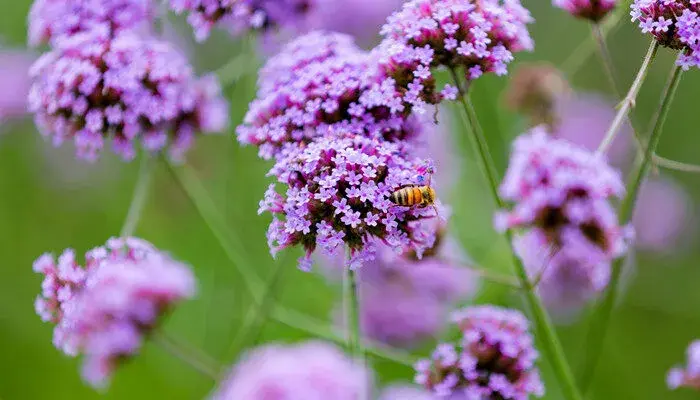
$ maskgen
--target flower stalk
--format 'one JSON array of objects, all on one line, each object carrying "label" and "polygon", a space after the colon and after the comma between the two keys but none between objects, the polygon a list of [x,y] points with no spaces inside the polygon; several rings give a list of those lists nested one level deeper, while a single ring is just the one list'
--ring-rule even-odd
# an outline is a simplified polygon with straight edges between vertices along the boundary
[{"label": "flower stalk", "polygon": [[217,362],[207,355],[194,348],[184,345],[181,341],[177,340],[160,330],[156,330],[151,334],[151,339],[168,353],[181,360],[188,365],[202,374],[214,380],[218,380],[220,376],[219,372],[221,369]]},{"label": "flower stalk", "polygon": [[347,324],[348,336],[348,346],[355,359],[359,362],[364,363],[364,352],[361,340],[360,317],[360,312],[359,297],[356,271],[348,265],[345,269],[345,275],[343,284],[344,288],[344,301],[346,309],[345,311]]},{"label": "flower stalk", "polygon": [[131,236],[134,232],[137,226],[148,196],[148,190],[152,174],[153,174],[153,164],[154,164],[149,155],[144,153],[142,157],[137,180],[131,202],[123,225],[120,231],[120,236],[123,237]]}]

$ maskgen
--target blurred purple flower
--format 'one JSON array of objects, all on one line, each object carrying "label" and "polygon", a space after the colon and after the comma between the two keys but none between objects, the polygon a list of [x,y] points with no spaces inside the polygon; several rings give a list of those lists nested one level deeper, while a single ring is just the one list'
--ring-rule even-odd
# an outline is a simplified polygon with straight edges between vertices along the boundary
[{"label": "blurred purple flower", "polygon": [[611,11],[616,7],[617,0],[553,0],[553,4],[557,7],[561,8],[578,17],[588,19],[596,22],[602,19]]},{"label": "blurred purple flower", "polygon": [[405,121],[407,114],[392,84],[380,84],[376,65],[371,57],[357,47],[350,36],[335,33],[313,32],[296,39],[285,46],[280,53],[270,59],[260,73],[258,97],[251,104],[243,125],[237,128],[239,140],[243,143],[260,146],[260,155],[267,159],[278,156],[281,149],[288,143],[306,142],[318,137],[340,133],[351,133],[391,140],[402,139],[416,133],[410,130],[419,126]]},{"label": "blurred purple flower", "polygon": [[0,93],[3,93],[0,97],[0,125],[8,120],[21,117],[27,114],[27,97],[31,83],[29,77],[29,70],[34,58],[30,53],[26,52],[3,49],[0,49]]},{"label": "blurred purple flower", "polygon": [[424,109],[426,104],[435,104],[444,98],[437,91],[431,69],[441,66],[456,69],[462,68],[461,72],[470,82],[485,73],[507,74],[507,66],[513,59],[513,53],[533,49],[533,42],[525,25],[533,21],[528,10],[521,6],[519,0],[511,0],[504,2],[500,0],[412,0],[405,3],[402,9],[389,17],[381,32],[385,39],[375,51],[387,76],[405,91],[403,101],[420,110]]},{"label": "blurred purple flower", "polygon": [[169,6],[176,13],[180,14],[188,12],[187,20],[194,29],[195,38],[199,41],[206,40],[215,24],[223,27],[233,34],[237,34],[249,29],[265,32],[281,28],[288,29],[300,30],[308,24],[307,20],[309,11],[313,9],[316,0],[168,0]]},{"label": "blurred purple flower", "polygon": [[690,344],[687,350],[687,366],[684,368],[680,366],[672,368],[667,375],[667,384],[670,389],[676,389],[680,387],[688,387],[696,390],[700,390],[700,341],[696,340]]},{"label": "blurred purple flower", "polygon": [[378,37],[379,30],[389,15],[401,6],[403,0],[316,0],[316,4],[310,14],[310,28],[316,29],[339,32],[354,36],[357,42],[368,46],[374,44]]},{"label": "blurred purple flower", "polygon": [[379,400],[436,400],[436,397],[424,389],[407,385],[395,385],[384,389],[379,396]]},{"label": "blurred purple flower", "polygon": [[270,400],[274,399],[297,400],[320,400],[324,399],[345,400],[354,400],[367,398],[370,389],[371,379],[369,372],[360,365],[356,364],[339,349],[332,345],[321,341],[312,341],[295,345],[268,345],[252,350],[234,367],[229,376],[221,385],[210,400]]},{"label": "blurred purple flower", "polygon": [[67,249],[56,261],[51,254],[45,254],[36,260],[33,267],[35,272],[43,274],[42,293],[36,300],[36,311],[44,321],[55,323],[53,344],[71,357],[82,353],[85,357],[82,374],[84,379],[94,387],[103,387],[120,363],[138,353],[145,336],[158,325],[161,316],[182,300],[194,296],[196,280],[188,268],[158,250],[149,243],[135,238],[118,239],[113,237],[104,247],[96,248],[86,253],[84,268],[77,263],[73,249]]},{"label": "blurred purple flower", "polygon": [[122,34],[112,40],[102,32],[93,31],[74,35],[63,41],[60,47],[44,55],[35,62],[31,72],[34,82],[29,95],[30,110],[36,114],[36,121],[43,135],[50,137],[56,147],[69,138],[76,144],[78,158],[90,161],[96,160],[106,141],[111,141],[115,152],[127,161],[136,155],[135,145],[138,141],[149,152],[158,152],[167,147],[171,158],[178,160],[191,145],[198,131],[210,132],[223,130],[227,123],[227,105],[221,95],[218,83],[213,76],[196,78],[185,58],[166,43],[153,39],[143,39],[131,34]]},{"label": "blurred purple flower", "polygon": [[635,0],[631,6],[632,21],[639,21],[639,26],[643,33],[649,33],[654,36],[660,45],[682,51],[677,60],[677,64],[687,71],[691,66],[700,67],[700,2],[693,0]]},{"label": "blurred purple flower", "polygon": [[268,211],[276,215],[268,230],[268,241],[273,255],[279,250],[296,245],[303,245],[307,256],[300,260],[300,269],[309,270],[311,263],[310,257],[319,245],[323,253],[332,254],[335,250],[348,246],[351,254],[349,262],[354,269],[373,257],[375,239],[379,239],[387,245],[400,251],[413,250],[420,254],[433,246],[436,233],[417,224],[419,220],[436,216],[432,207],[404,207],[393,204],[388,198],[394,191],[404,185],[417,183],[431,166],[429,162],[408,157],[407,145],[403,143],[392,143],[355,135],[330,135],[322,139],[295,148],[289,147],[284,156],[279,158],[270,173],[287,187],[285,196],[278,194],[272,183],[260,205],[259,213]]},{"label": "blurred purple flower", "polygon": [[445,343],[438,345],[431,358],[419,361],[416,365],[416,383],[422,385],[439,398],[462,399],[526,399],[530,396],[543,397],[544,387],[535,364],[538,354],[534,347],[533,338],[529,332],[528,321],[520,312],[487,305],[468,308],[456,313],[454,319],[463,334],[461,342],[457,345]]},{"label": "blurred purple flower", "polygon": [[66,38],[81,32],[95,30],[109,32],[109,36],[115,36],[121,32],[134,29],[149,30],[155,11],[154,7],[155,3],[151,0],[35,0],[29,13],[28,21],[29,31],[29,44],[35,46],[47,43],[56,44]]},{"label": "blurred purple flower", "polygon": [[635,244],[641,249],[659,252],[669,252],[675,249],[681,240],[682,235],[691,233],[688,228],[692,225],[692,202],[688,194],[682,186],[667,178],[653,178],[647,180],[642,184],[636,205],[632,221],[635,228]]}]

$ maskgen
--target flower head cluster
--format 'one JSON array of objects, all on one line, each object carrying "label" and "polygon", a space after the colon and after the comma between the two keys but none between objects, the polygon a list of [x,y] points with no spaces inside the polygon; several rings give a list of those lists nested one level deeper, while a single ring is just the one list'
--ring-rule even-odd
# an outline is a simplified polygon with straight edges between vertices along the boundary
[{"label": "flower head cluster", "polygon": [[[294,245],[302,245],[308,254],[300,262],[300,269],[309,270],[311,263],[310,254],[319,246],[325,254],[331,254],[345,243],[352,252],[351,267],[359,266],[373,253],[375,238],[398,250],[413,249],[419,254],[433,246],[436,233],[418,223],[422,219],[435,216],[431,207],[403,207],[391,202],[390,197],[393,192],[404,185],[417,184],[431,166],[407,157],[404,143],[394,143],[350,134],[346,135],[332,135],[289,150],[275,165],[269,174],[288,187],[284,196],[276,192],[274,183],[270,186],[258,212],[269,211],[276,215],[268,230],[268,241],[273,252]],[[285,216],[283,221],[277,215]]]},{"label": "flower head cluster", "polygon": [[55,323],[54,345],[71,357],[83,352],[86,358],[83,367],[83,378],[94,386],[103,386],[117,366],[126,359],[138,353],[144,337],[158,324],[160,317],[180,301],[193,296],[195,289],[195,280],[189,269],[158,250],[149,243],[139,239],[129,238],[125,239],[110,239],[104,247],[95,248],[86,254],[84,267],[79,265],[72,250],[67,250],[56,260],[50,254],[45,254],[35,261],[33,270],[45,276],[42,285],[42,293],[36,300],[36,310],[44,321]]},{"label": "flower head cluster", "polygon": [[639,21],[639,25],[643,33],[651,33],[661,45],[678,50],[682,50],[682,54],[678,57],[677,64],[686,70],[693,66],[700,67],[700,2],[693,0],[635,0],[631,7],[632,21]]},{"label": "flower head cluster", "polygon": [[187,19],[194,30],[196,39],[201,41],[206,39],[215,25],[220,25],[235,34],[247,29],[253,29],[263,31],[281,28],[295,28],[305,24],[306,15],[314,5],[314,0],[277,0],[273,1],[267,0],[169,0],[170,9],[179,14],[189,12]]},{"label": "flower head cluster", "polygon": [[603,18],[616,7],[617,0],[553,0],[554,5],[567,11],[573,15],[580,18],[588,19],[592,21],[599,21]]},{"label": "flower head cluster", "polygon": [[326,399],[353,400],[367,398],[370,384],[370,375],[366,369],[350,360],[340,349],[319,340],[296,345],[269,345],[253,350],[241,360],[218,390],[210,399],[215,400],[236,400],[240,399],[253,400],[281,399],[294,400],[319,400]]},{"label": "flower head cluster", "polygon": [[609,167],[604,158],[563,140],[549,137],[543,128],[535,128],[531,132],[516,139],[508,170],[500,188],[500,194],[506,200],[514,203],[513,210],[497,215],[496,224],[499,230],[515,228],[525,229],[527,234],[536,236],[532,240],[542,244],[545,250],[542,254],[556,254],[566,260],[577,260],[592,264],[607,263],[625,252],[630,229],[619,225],[616,213],[609,201],[611,197],[620,197],[624,192],[624,185],[618,172]]},{"label": "flower head cluster", "polygon": [[260,73],[258,97],[251,104],[243,125],[237,129],[240,142],[260,146],[260,155],[264,158],[276,157],[283,146],[288,143],[306,142],[336,132],[351,133],[390,140],[404,139],[413,134],[414,125],[406,122],[406,111],[391,81],[379,82],[377,65],[373,58],[356,46],[352,38],[343,34],[320,32],[312,32],[291,42],[277,55],[270,59]]},{"label": "flower head cluster", "polygon": [[151,0],[35,0],[30,11],[28,20],[29,30],[29,44],[38,45],[47,43],[56,44],[62,40],[78,33],[95,30],[108,32],[112,37],[121,32],[135,29],[148,30],[154,14],[155,3]]},{"label": "flower head cluster", "polygon": [[680,387],[687,387],[700,390],[700,340],[696,340],[691,343],[687,350],[687,366],[683,368],[679,366],[671,369],[667,376],[667,384],[670,389],[676,389]]},{"label": "flower head cluster", "polygon": [[516,0],[411,0],[404,4],[403,8],[389,17],[381,32],[386,38],[376,51],[385,74],[394,80],[403,93],[405,102],[421,109],[424,103],[433,104],[445,98],[454,99],[457,93],[455,88],[448,86],[438,93],[431,70],[440,66],[455,70],[462,69],[468,80],[473,80],[486,73],[507,74],[507,66],[513,59],[513,53],[533,49],[533,42],[525,25],[532,21],[530,13]]},{"label": "flower head cluster", "polygon": [[36,115],[36,121],[43,135],[50,137],[56,146],[67,140],[73,140],[77,148],[78,158],[95,161],[106,142],[111,142],[115,152],[127,160],[135,157],[135,145],[138,141],[147,150],[153,152],[168,148],[170,155],[177,160],[190,145],[198,131],[219,131],[226,126],[227,106],[220,94],[218,84],[213,77],[198,79],[183,56],[166,43],[155,39],[145,39],[127,32],[112,39],[103,32],[92,31],[71,36],[62,42],[61,46],[42,56],[32,68],[31,74],[34,80],[29,96],[30,108]]},{"label": "flower head cluster", "polygon": [[540,397],[544,395],[544,387],[535,364],[538,354],[533,345],[533,338],[528,330],[528,321],[520,312],[492,306],[479,306],[466,309],[456,314],[454,319],[462,334],[461,342],[457,345],[445,343],[439,345],[429,360],[421,360],[416,365],[417,374],[415,380],[437,396],[451,398],[525,400],[534,395]]}]

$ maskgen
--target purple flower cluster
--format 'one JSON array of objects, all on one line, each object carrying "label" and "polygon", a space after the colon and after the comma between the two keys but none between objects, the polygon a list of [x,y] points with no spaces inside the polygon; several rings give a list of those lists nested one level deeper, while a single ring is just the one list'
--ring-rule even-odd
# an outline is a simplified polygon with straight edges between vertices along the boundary
[{"label": "purple flower cluster", "polygon": [[454,399],[487,399],[526,400],[531,396],[544,396],[544,387],[535,364],[538,354],[535,349],[526,318],[518,311],[491,306],[478,306],[459,311],[454,319],[463,335],[458,345],[446,343],[440,344],[429,359],[419,361],[416,365],[416,383],[423,385],[436,396]]},{"label": "purple flower cluster", "polygon": [[639,21],[639,25],[643,33],[651,33],[661,45],[674,49],[682,51],[677,60],[677,64],[687,71],[691,66],[700,67],[700,2],[693,0],[635,0],[631,7],[632,21]]},{"label": "purple flower cluster", "polygon": [[468,81],[476,79],[485,73],[507,74],[507,66],[513,59],[513,53],[533,49],[533,42],[525,25],[532,21],[529,11],[522,6],[518,0],[411,0],[404,4],[403,8],[389,17],[381,32],[385,39],[375,52],[380,61],[384,73],[393,80],[402,93],[405,102],[419,109],[424,108],[425,104],[434,104],[445,98],[454,99],[458,93],[454,87],[447,86],[438,93],[432,69],[442,66],[453,70],[462,69]]},{"label": "purple flower cluster", "polygon": [[151,0],[35,0],[30,11],[28,21],[28,27],[29,44],[36,45],[50,43],[55,45],[62,40],[78,33],[96,30],[105,32],[109,32],[110,36],[115,36],[121,32],[135,29],[148,31],[155,11],[154,7],[155,3]]},{"label": "purple flower cluster", "polygon": [[[609,167],[604,158],[563,140],[549,137],[543,128],[535,128],[531,132],[516,139],[508,170],[500,188],[501,197],[514,203],[512,211],[499,213],[496,218],[496,225],[499,230],[521,228],[526,230],[520,256],[532,264],[529,268],[539,271],[546,267],[570,265],[579,262],[585,265],[577,273],[590,278],[592,287],[599,287],[606,273],[599,272],[599,268],[607,268],[611,260],[622,255],[626,250],[631,228],[621,227],[614,209],[609,200],[613,197],[621,197],[624,192],[624,185],[618,172]],[[573,271],[559,272],[550,270],[549,275],[553,277],[563,273],[565,277]],[[546,256],[537,263],[536,254]]]},{"label": "purple flower cluster", "polygon": [[268,400],[272,399],[307,400],[336,399],[341,400],[354,400],[367,398],[370,388],[371,379],[368,371],[348,358],[341,350],[330,344],[318,341],[314,341],[295,345],[268,345],[255,349],[247,355],[234,367],[229,376],[210,400]]},{"label": "purple flower cluster", "polygon": [[267,0],[169,0],[169,7],[178,14],[189,12],[187,19],[194,30],[196,39],[201,41],[206,39],[215,25],[221,26],[235,34],[247,29],[253,29],[261,31],[282,28],[297,28],[304,25],[307,14],[314,6],[315,0],[277,0],[273,1]]},{"label": "purple flower cluster", "polygon": [[617,0],[553,0],[554,5],[567,11],[577,17],[591,20],[596,22],[602,19],[617,6]]},{"label": "purple flower cluster", "polygon": [[44,275],[41,294],[36,301],[36,311],[44,321],[55,323],[54,344],[66,354],[72,356],[82,353],[86,356],[82,373],[85,380],[95,387],[104,386],[115,369],[121,363],[138,352],[146,335],[156,327],[162,315],[171,309],[177,302],[193,296],[195,291],[195,280],[189,269],[158,250],[149,243],[136,238],[114,239],[109,240],[105,246],[96,248],[86,253],[84,268],[77,263],[73,249],[68,249],[56,260],[51,254],[45,254],[34,262],[34,270]]},{"label": "purple flower cluster", "polygon": [[34,81],[29,95],[30,108],[36,115],[36,121],[43,135],[50,137],[56,146],[67,140],[74,140],[78,157],[90,161],[96,160],[106,141],[111,143],[115,152],[128,161],[135,156],[137,141],[149,152],[157,152],[167,147],[172,158],[179,159],[191,145],[197,131],[221,131],[227,124],[227,105],[221,96],[218,84],[214,77],[197,78],[185,58],[168,44],[153,38],[143,38],[131,33],[123,33],[112,39],[106,32],[92,31],[74,35],[63,40],[60,45],[37,60],[31,71]]},{"label": "purple flower cluster", "polygon": [[667,384],[670,389],[676,389],[680,387],[687,387],[700,390],[700,340],[696,340],[690,344],[687,350],[687,366],[684,368],[679,366],[672,368],[667,375]]}]

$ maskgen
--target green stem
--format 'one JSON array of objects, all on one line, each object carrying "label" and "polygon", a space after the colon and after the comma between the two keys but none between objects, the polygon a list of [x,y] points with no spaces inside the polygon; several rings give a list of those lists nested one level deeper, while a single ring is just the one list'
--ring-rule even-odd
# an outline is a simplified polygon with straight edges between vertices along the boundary
[{"label": "green stem", "polygon": [[627,118],[630,110],[634,105],[639,91],[645,79],[649,69],[656,55],[659,45],[655,38],[651,43],[642,64],[634,81],[627,94],[622,102],[616,115],[604,138],[599,146],[597,152],[602,153],[606,152],[620,130]]},{"label": "green stem", "polygon": [[120,237],[125,237],[130,236],[134,233],[147,199],[149,185],[153,170],[153,162],[148,154],[144,153],[142,157],[136,184],[132,198],[125,221],[120,231]]},{"label": "green stem", "polygon": [[363,362],[364,357],[361,340],[359,295],[358,291],[356,271],[348,266],[345,269],[345,275],[343,283],[344,289],[344,299],[347,329],[348,333],[348,346],[355,359],[359,362]]},{"label": "green stem", "polygon": [[[569,400],[581,400],[582,398],[578,390],[570,367],[567,361],[561,344],[551,321],[540,299],[535,292],[533,285],[522,262],[513,249],[512,233],[509,229],[505,234],[506,239],[510,247],[512,259],[518,279],[525,295],[525,299],[529,309],[541,343],[544,348],[544,352],[559,381],[565,398]],[[471,104],[467,99],[456,71],[450,70],[456,85],[460,92],[460,100],[463,107],[460,114],[464,122],[473,134],[473,142],[476,147],[481,169],[485,172],[489,187],[496,205],[501,209],[505,205],[498,192],[498,180],[485,137],[476,117],[476,113]]]},{"label": "green stem", "polygon": [[[583,392],[587,390],[591,383],[603,348],[613,308],[619,293],[619,289],[622,272],[626,257],[621,257],[613,262],[610,281],[603,298],[596,318],[591,325],[587,336],[586,357],[581,381]],[[651,167],[652,158],[659,141],[667,115],[679,84],[682,73],[682,68],[676,66],[672,72],[672,76],[663,96],[654,126],[642,159],[638,160],[637,167],[631,174],[627,195],[624,199],[620,208],[619,219],[622,224],[627,224],[631,219],[639,190]]]},{"label": "green stem", "polygon": [[218,381],[220,375],[221,367],[217,362],[207,355],[194,348],[184,344],[182,341],[175,339],[164,332],[159,330],[156,330],[151,333],[151,340],[169,353],[204,375]]}]

